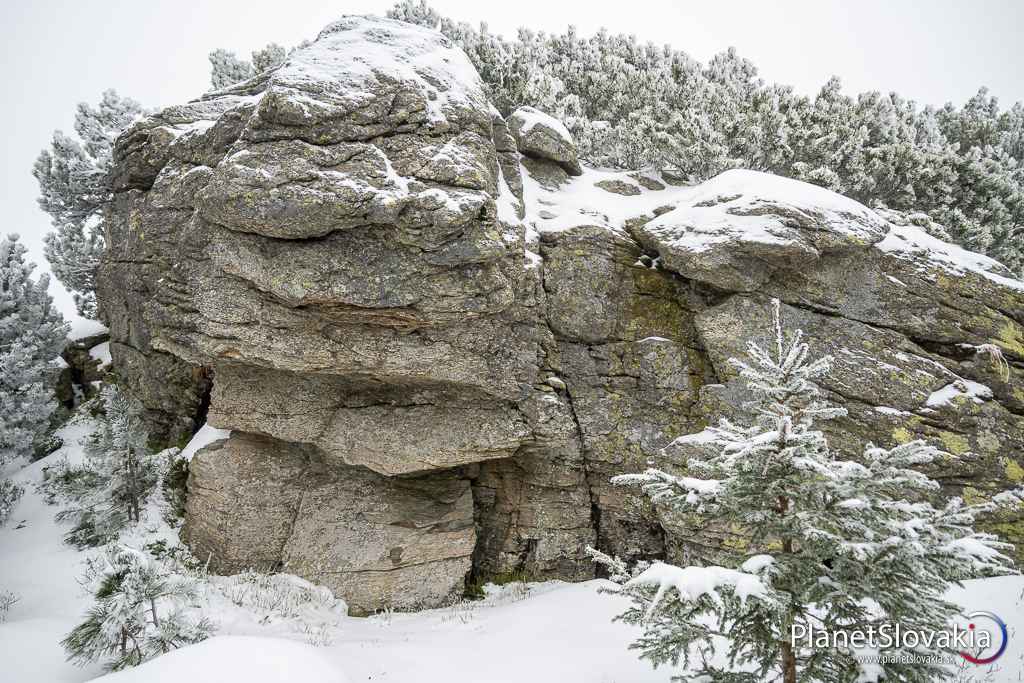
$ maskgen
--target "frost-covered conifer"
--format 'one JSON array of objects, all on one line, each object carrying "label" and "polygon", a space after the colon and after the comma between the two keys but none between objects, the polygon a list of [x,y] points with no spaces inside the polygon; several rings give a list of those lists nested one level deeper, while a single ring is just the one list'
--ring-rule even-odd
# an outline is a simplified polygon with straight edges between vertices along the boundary
[{"label": "frost-covered conifer", "polygon": [[228,87],[252,77],[253,73],[252,64],[245,60],[240,59],[232,52],[222,49],[216,49],[209,54],[209,60],[211,64],[211,88],[216,90]]},{"label": "frost-covered conifer", "polygon": [[66,340],[67,328],[60,313],[54,307],[48,291],[49,277],[44,274],[37,279],[31,278],[35,265],[25,260],[26,248],[20,243],[17,235],[9,235],[0,242],[0,465],[15,457],[29,456],[44,437],[56,406],[53,390],[56,368],[53,362],[59,355]]},{"label": "frost-covered conifer", "polygon": [[55,276],[74,296],[80,315],[91,318],[97,318],[95,298],[95,275],[104,247],[102,223],[102,210],[111,197],[108,176],[111,165],[113,141],[134,120],[144,112],[141,106],[129,98],[120,98],[113,89],[104,92],[97,108],[81,102],[78,106],[75,119],[76,139],[55,130],[50,148],[42,150],[32,169],[40,188],[39,206],[51,216],[54,231],[45,236],[45,253]]},{"label": "frost-covered conifer", "polygon": [[87,460],[82,466],[69,468],[52,476],[48,486],[52,491],[52,497],[60,496],[69,503],[58,515],[58,520],[71,520],[72,528],[65,537],[68,542],[79,547],[96,546],[114,541],[121,530],[140,519],[143,502],[155,485],[158,477],[156,460],[146,446],[148,436],[141,418],[141,410],[137,402],[116,386],[107,386],[101,394],[104,410],[98,429],[84,443]]},{"label": "frost-covered conifer", "polygon": [[[749,542],[746,551],[732,550],[726,566],[678,567],[659,562],[628,575],[622,563],[595,552],[595,558],[608,566],[634,604],[620,619],[643,627],[643,634],[633,646],[655,665],[684,661],[687,673],[678,680],[728,682],[779,681],[853,681],[862,673],[854,651],[846,648],[812,648],[791,639],[792,627],[849,633],[898,622],[903,630],[944,631],[958,608],[943,597],[950,584],[971,576],[1008,569],[1007,544],[972,528],[975,516],[996,504],[968,505],[957,497],[936,508],[929,502],[939,485],[915,469],[947,455],[917,440],[889,450],[868,445],[860,462],[838,459],[814,423],[842,415],[844,410],[827,405],[814,382],[829,371],[830,359],[809,360],[809,350],[800,333],[784,334],[776,300],[774,311],[774,337],[769,345],[749,344],[749,362],[734,361],[755,399],[745,424],[726,420],[685,441],[707,445],[707,455],[690,458],[683,477],[656,470],[614,478],[615,484],[640,486],[656,505],[671,511],[697,513],[709,522],[743,530]],[[913,655],[912,649],[899,643],[879,654],[892,656],[879,666],[886,680],[925,682],[943,678],[949,673],[938,664],[898,662],[901,655]]]},{"label": "frost-covered conifer", "polygon": [[0,479],[0,527],[4,526],[11,514],[16,504],[20,499],[24,492],[24,488],[18,484],[8,479]]},{"label": "frost-covered conifer", "polygon": [[81,665],[104,660],[109,670],[118,670],[133,666],[176,648],[203,640],[212,632],[212,626],[208,621],[191,619],[184,611],[195,592],[195,585],[184,576],[175,573],[145,553],[125,546],[112,546],[94,563],[85,577],[96,599],[81,624],[74,628],[62,642],[70,660]]},{"label": "frost-covered conifer", "polygon": [[209,60],[211,64],[211,87],[215,90],[226,88],[251,78],[255,75],[281,65],[287,57],[287,51],[281,46],[275,43],[271,43],[261,49],[252,52],[252,62],[238,58],[233,52],[222,49],[215,50],[209,54]]},{"label": "frost-covered conifer", "polygon": [[275,43],[271,43],[263,48],[252,53],[252,64],[254,73],[260,73],[276,67],[280,65],[285,61],[287,54],[286,49]]}]

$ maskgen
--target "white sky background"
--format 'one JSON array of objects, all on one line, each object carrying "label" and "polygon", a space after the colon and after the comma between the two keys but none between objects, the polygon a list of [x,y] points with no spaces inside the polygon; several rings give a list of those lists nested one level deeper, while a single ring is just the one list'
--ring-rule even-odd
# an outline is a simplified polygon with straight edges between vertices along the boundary
[{"label": "white sky background", "polygon": [[[840,76],[848,94],[866,90],[895,91],[920,103],[962,103],[984,84],[1006,106],[1024,98],[1024,4],[1021,0],[955,1],[806,0],[783,2],[669,1],[521,0],[492,3],[462,0],[434,0],[430,4],[444,15],[475,24],[485,20],[493,32],[511,36],[520,25],[556,33],[572,23],[586,36],[602,27],[682,49],[702,62],[731,45],[757,65],[764,80],[793,84],[800,93],[813,94],[833,74]],[[389,0],[273,0],[140,0],[123,2],[90,0],[0,0],[0,72],[2,152],[0,156],[0,232],[19,232],[41,269],[46,267],[41,248],[42,237],[49,229],[49,218],[36,207],[37,187],[30,167],[56,127],[71,132],[75,105],[82,100],[95,103],[104,89],[111,87],[153,109],[199,96],[209,86],[208,52],[220,46],[244,56],[271,41],[289,47],[303,39],[313,39],[322,26],[344,14],[384,14],[393,3]],[[74,311],[69,297],[56,285],[53,290],[66,316]]]}]

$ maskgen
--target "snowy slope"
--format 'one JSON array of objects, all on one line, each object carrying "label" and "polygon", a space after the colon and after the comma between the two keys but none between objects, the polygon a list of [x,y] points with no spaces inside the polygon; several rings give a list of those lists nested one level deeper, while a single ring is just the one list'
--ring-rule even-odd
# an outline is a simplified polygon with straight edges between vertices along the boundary
[{"label": "snowy slope", "polygon": [[[159,658],[136,669],[99,678],[106,683],[159,683],[184,681],[238,683],[381,681],[435,683],[665,683],[673,672],[653,669],[627,649],[638,630],[611,621],[625,606],[624,600],[597,591],[612,584],[600,580],[571,584],[556,582],[488,588],[487,599],[411,614],[381,614],[368,618],[338,617],[307,630],[296,629],[294,620],[258,615],[216,595],[216,578],[204,601],[220,628],[216,638]],[[58,641],[79,621],[88,603],[76,582],[85,554],[62,544],[63,529],[52,520],[57,508],[46,505],[34,489],[43,468],[65,457],[72,461],[82,457],[77,441],[91,429],[91,422],[81,419],[60,430],[66,446],[47,458],[19,470],[13,477],[27,488],[8,525],[0,530],[0,590],[10,590],[21,597],[0,629],[0,679],[5,683],[85,682],[103,674],[99,666],[81,669],[66,663]],[[1017,630],[1024,621],[1024,576],[972,581],[951,595],[966,611],[989,610],[1001,616],[1010,627],[1010,644],[1000,661],[986,668],[970,665],[961,671],[958,681],[1015,681],[1024,675],[1024,633]],[[198,434],[194,447],[224,435],[211,429]],[[166,526],[144,533],[174,536]],[[333,613],[330,608],[317,613],[318,620]]]},{"label": "snowy slope", "polygon": [[347,678],[329,659],[324,651],[312,646],[281,639],[232,636],[219,636],[143,664],[136,668],[115,673],[103,678],[108,683],[221,683],[232,681],[244,681],[248,683],[289,683],[296,680],[305,683],[347,683]]},{"label": "snowy slope", "polygon": [[81,572],[83,554],[62,542],[64,531],[54,520],[55,508],[46,504],[34,489],[34,484],[42,479],[42,468],[64,457],[75,463],[83,456],[77,441],[92,430],[88,420],[77,420],[58,431],[66,444],[55,453],[20,470],[12,478],[25,487],[25,494],[14,510],[6,526],[0,528],[0,591],[11,591],[21,599],[11,609],[5,623],[0,623],[0,660],[3,664],[1,679],[12,682],[34,682],[83,681],[100,674],[100,666],[84,670],[66,662],[59,642],[76,624],[90,602],[75,580]]}]

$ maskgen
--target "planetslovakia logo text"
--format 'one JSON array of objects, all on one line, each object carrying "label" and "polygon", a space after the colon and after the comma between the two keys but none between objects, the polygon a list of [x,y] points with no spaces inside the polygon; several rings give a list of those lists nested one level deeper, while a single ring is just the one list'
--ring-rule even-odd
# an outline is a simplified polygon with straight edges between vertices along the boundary
[{"label": "planetslovakia logo text", "polygon": [[793,624],[791,628],[791,643],[795,646],[814,648],[871,649],[883,652],[894,648],[907,651],[922,651],[935,653],[955,651],[968,662],[980,665],[992,663],[1005,653],[1008,643],[1008,631],[1005,622],[992,612],[976,611],[966,615],[969,622],[966,628],[955,623],[948,629],[938,631],[907,629],[898,623],[887,623],[862,629],[831,631],[815,627],[811,624]]}]

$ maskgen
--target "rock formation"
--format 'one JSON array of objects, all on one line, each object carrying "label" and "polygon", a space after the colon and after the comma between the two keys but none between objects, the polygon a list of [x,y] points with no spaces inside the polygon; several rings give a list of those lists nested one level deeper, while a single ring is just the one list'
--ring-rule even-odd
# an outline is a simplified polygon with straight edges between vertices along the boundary
[{"label": "rock formation", "polygon": [[[925,437],[958,457],[937,474],[951,492],[983,497],[1024,480],[1024,286],[996,263],[934,239],[918,228],[811,185],[748,171],[731,171],[696,187],[667,185],[656,175],[599,171],[581,167],[565,129],[539,112],[518,110],[507,121],[491,106],[467,57],[437,33],[391,20],[350,16],[333,24],[274,71],[140,120],[117,141],[107,251],[97,291],[110,327],[115,370],[143,402],[154,430],[169,441],[187,436],[204,420],[233,434],[201,450],[192,462],[184,539],[215,571],[279,567],[333,588],[356,612],[437,605],[462,591],[468,576],[484,578],[515,571],[537,578],[583,579],[594,575],[583,549],[589,544],[624,557],[670,557],[693,550],[672,523],[654,524],[636,495],[608,484],[609,477],[648,466],[683,467],[686,454],[669,444],[735,408],[743,398],[728,359],[766,331],[771,296],[783,301],[787,323],[804,328],[816,353],[833,353],[837,368],[824,388],[850,415],[829,428],[835,447],[855,455],[868,440],[883,445]],[[1024,540],[1019,520],[1000,518],[990,524],[1014,542]]]}]

